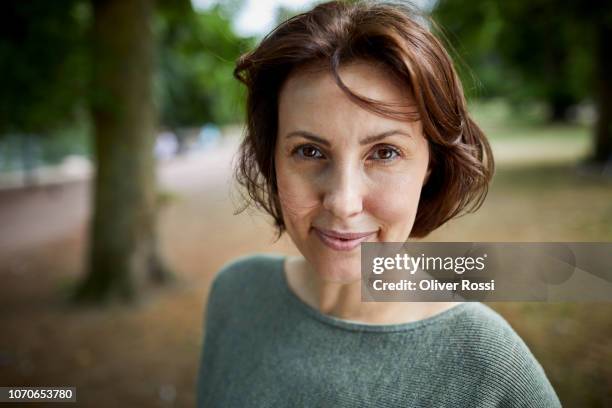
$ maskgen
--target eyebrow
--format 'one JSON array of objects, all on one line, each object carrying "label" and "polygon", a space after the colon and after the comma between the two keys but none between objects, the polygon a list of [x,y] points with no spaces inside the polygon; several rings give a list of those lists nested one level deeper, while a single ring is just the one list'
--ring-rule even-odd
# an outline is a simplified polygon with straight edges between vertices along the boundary
[{"label": "eyebrow", "polygon": [[[407,136],[412,138],[412,135],[404,131],[394,129],[377,134],[368,136],[364,138],[359,141],[360,145],[365,145],[379,141],[383,139],[392,135],[399,134]],[[330,148],[331,144],[328,140],[317,135],[307,131],[297,130],[299,131],[293,131],[288,133],[286,137],[287,138],[295,137],[300,136],[313,141],[321,144]]]}]

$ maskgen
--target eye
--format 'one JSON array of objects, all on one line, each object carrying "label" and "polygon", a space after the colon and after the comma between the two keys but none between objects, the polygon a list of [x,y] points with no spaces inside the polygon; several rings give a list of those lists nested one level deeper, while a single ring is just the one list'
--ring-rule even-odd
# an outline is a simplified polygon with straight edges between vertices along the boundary
[{"label": "eye", "polygon": [[375,160],[386,162],[388,161],[392,161],[397,158],[401,156],[401,152],[397,149],[391,146],[387,145],[382,145],[376,147],[372,156]]},{"label": "eye", "polygon": [[318,159],[323,158],[323,156],[319,149],[312,145],[301,145],[293,150],[292,154],[297,154],[300,158],[309,159]]}]

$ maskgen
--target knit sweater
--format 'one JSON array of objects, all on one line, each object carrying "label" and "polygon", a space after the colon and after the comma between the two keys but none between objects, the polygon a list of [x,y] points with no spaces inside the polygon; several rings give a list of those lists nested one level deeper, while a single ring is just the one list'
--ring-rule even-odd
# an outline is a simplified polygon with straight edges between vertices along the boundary
[{"label": "knit sweater", "polygon": [[197,382],[198,407],[561,407],[560,402],[542,368],[523,341],[500,315],[482,303],[466,302],[420,321],[387,325],[374,325],[348,321],[324,314],[302,301],[288,286],[283,267],[284,256],[279,254],[256,254],[239,258],[223,266],[213,280],[205,315],[205,333]]}]

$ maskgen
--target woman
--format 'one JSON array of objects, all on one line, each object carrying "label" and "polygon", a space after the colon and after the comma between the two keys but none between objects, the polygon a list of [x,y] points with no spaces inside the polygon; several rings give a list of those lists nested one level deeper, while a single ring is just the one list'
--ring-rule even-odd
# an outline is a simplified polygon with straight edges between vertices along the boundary
[{"label": "woman", "polygon": [[423,237],[458,214],[477,209],[483,201],[494,168],[487,138],[468,115],[461,85],[445,50],[408,7],[400,4],[328,2],[285,22],[264,38],[259,47],[239,59],[234,75],[247,86],[247,132],[238,155],[237,177],[254,204],[266,211],[274,220],[279,236],[287,231],[302,257],[257,254],[244,256],[225,265],[213,281],[206,312],[205,337],[198,383],[198,405],[209,407],[320,407],[398,406],[407,407],[557,407],[561,405],[542,368],[521,339],[497,313],[481,303],[362,302],[360,287],[360,242],[398,242]]}]

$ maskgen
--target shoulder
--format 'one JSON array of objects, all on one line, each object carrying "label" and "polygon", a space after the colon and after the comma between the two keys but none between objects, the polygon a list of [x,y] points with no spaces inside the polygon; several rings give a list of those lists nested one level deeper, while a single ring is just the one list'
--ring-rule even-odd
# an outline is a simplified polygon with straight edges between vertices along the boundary
[{"label": "shoulder", "polygon": [[255,253],[238,257],[223,264],[213,278],[205,305],[205,326],[210,327],[215,331],[233,324],[239,324],[251,314],[253,310],[262,307],[269,297],[270,289],[276,285],[278,280],[274,273],[274,267],[276,269],[284,256],[277,254],[265,254]]},{"label": "shoulder", "polygon": [[254,253],[235,258],[223,264],[213,278],[211,291],[222,291],[235,290],[245,286],[247,282],[252,280],[263,283],[262,281],[267,277],[283,256],[278,254]]},{"label": "shoulder", "polygon": [[559,400],[542,367],[525,343],[506,320],[498,313],[488,306],[478,302],[469,303],[462,318],[457,320],[453,329],[453,341],[460,352],[460,359],[461,365],[478,371],[477,378],[482,388],[499,394],[500,401],[505,401],[514,406],[561,407]]},{"label": "shoulder", "polygon": [[518,343],[524,345],[522,340],[508,322],[497,312],[490,307],[480,302],[472,302],[467,304],[461,318],[456,320],[455,325],[456,334],[460,336],[468,336],[471,343],[476,342],[487,349],[487,345],[492,342],[499,346],[498,341],[501,345]]},{"label": "shoulder", "polygon": [[250,300],[261,300],[259,295],[278,285],[278,276],[274,272],[281,264],[284,255],[263,253],[254,253],[238,257],[222,265],[213,278],[208,297],[209,306],[217,308],[229,308],[248,304]]},{"label": "shoulder", "polygon": [[488,306],[479,302],[473,302],[468,304],[461,318],[457,319],[453,330],[455,339],[464,346],[471,345],[466,350],[471,358],[478,359],[490,359],[491,355],[504,354],[504,361],[508,361],[507,357],[518,358],[529,358],[533,357],[528,347],[508,322],[497,312]]}]

